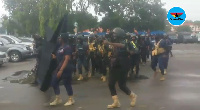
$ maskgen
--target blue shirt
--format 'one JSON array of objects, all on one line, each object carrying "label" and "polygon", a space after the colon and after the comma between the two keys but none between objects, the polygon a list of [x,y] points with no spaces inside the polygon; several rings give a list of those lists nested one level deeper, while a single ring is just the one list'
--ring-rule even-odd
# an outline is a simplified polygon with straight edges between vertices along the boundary
[{"label": "blue shirt", "polygon": [[[56,56],[57,60],[58,68],[59,71],[62,66],[65,59],[66,54],[67,55],[72,56],[72,48],[68,45],[64,45],[66,46],[62,46],[58,48]],[[72,64],[72,60],[70,59],[68,62],[67,66],[66,67],[63,71],[63,75],[66,76],[67,76],[71,75],[73,66]]]}]

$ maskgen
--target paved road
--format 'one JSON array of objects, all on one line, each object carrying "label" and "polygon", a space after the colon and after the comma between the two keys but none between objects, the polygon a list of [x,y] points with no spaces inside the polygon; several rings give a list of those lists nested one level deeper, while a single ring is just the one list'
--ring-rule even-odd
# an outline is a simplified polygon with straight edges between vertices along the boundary
[{"label": "paved road", "polygon": [[[133,80],[128,82],[128,86],[138,95],[138,99],[136,107],[133,108],[129,107],[129,97],[125,95],[118,88],[118,92],[122,107],[115,110],[199,110],[200,89],[199,84],[200,86],[200,68],[199,64],[200,60],[200,45],[196,44],[175,44],[173,48],[174,57],[170,59],[168,73],[166,77],[166,81],[162,82],[159,81],[159,76],[155,79],[152,78],[153,74],[152,70],[150,68],[149,64],[145,66],[141,66],[141,74],[147,76],[149,79],[134,81]],[[64,107],[61,105],[56,107],[52,107],[48,106],[49,100],[53,99],[52,88],[46,93],[40,92],[38,88],[27,84],[24,85],[20,84],[10,83],[7,81],[1,80],[2,79],[13,74],[17,71],[24,70],[30,70],[35,63],[34,59],[29,59],[24,62],[11,64],[7,64],[0,68],[0,106],[0,110],[66,110],[106,110],[106,105],[112,103],[112,102],[107,85],[107,83],[102,83],[97,77],[87,80],[80,82],[75,81],[73,86],[75,94],[76,104],[70,107]],[[66,93],[62,85],[61,90],[63,99],[67,99]]]}]

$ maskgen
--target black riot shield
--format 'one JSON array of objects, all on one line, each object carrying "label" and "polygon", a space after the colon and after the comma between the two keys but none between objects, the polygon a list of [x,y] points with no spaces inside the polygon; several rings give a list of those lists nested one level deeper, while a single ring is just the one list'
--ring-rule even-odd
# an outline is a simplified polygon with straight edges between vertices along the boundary
[{"label": "black riot shield", "polygon": [[39,59],[40,61],[38,65],[37,76],[37,81],[39,82],[40,86],[40,90],[44,92],[47,91],[50,86],[51,82],[52,75],[55,70],[57,66],[56,60],[52,59],[52,53],[55,53],[57,46],[57,40],[60,34],[64,32],[63,30],[65,30],[67,33],[67,15],[65,15],[61,20],[55,32],[54,32],[48,27],[46,27],[45,39],[42,48],[41,57]]}]

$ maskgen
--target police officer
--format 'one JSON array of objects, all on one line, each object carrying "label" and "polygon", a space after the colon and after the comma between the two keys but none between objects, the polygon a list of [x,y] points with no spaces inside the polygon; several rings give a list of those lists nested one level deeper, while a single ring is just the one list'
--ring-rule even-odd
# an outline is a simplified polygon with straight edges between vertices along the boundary
[{"label": "police officer", "polygon": [[76,52],[76,37],[74,35],[70,35],[69,37],[68,44],[71,46],[72,50],[72,56],[71,60],[72,58],[73,69],[73,73],[75,76],[76,70],[77,59]]},{"label": "police officer", "polygon": [[151,67],[154,72],[154,79],[156,77],[157,73],[156,66],[157,68],[158,62],[158,52],[157,51],[160,39],[159,36],[154,36],[155,40],[155,42],[152,47],[152,56],[151,63]]},{"label": "police officer", "polygon": [[96,67],[95,56],[96,56],[95,53],[96,55],[96,50],[95,39],[95,35],[93,34],[92,33],[89,37],[89,60],[91,60],[92,72],[92,76],[94,76]]},{"label": "police officer", "polygon": [[149,62],[150,49],[150,44],[151,46],[150,40],[150,36],[148,35],[145,36],[145,41],[147,48],[146,53],[146,57]]},{"label": "police officer", "polygon": [[145,40],[145,35],[141,35],[140,38],[140,42],[141,56],[142,64],[145,65],[146,63],[146,59],[147,57],[146,56],[148,48],[148,46]]},{"label": "police officer", "polygon": [[164,58],[164,73],[166,76],[167,72],[168,65],[169,59],[169,54],[171,53],[172,45],[172,44],[171,40],[170,40],[168,35],[165,35],[164,38],[165,41],[167,46],[166,49],[165,55]]},{"label": "police officer", "polygon": [[52,85],[54,92],[56,96],[55,100],[49,104],[52,106],[54,106],[62,103],[62,98],[61,100],[60,93],[59,83],[62,79],[63,81],[63,83],[67,91],[69,98],[69,99],[64,105],[64,106],[68,106],[73,105],[75,101],[74,102],[73,96],[72,83],[71,85],[72,79],[72,63],[71,58],[72,54],[72,50],[70,46],[67,44],[68,38],[70,36],[62,35],[59,38],[60,47],[57,50],[56,55],[52,54],[52,58],[57,60],[57,67],[52,77]]},{"label": "police officer", "polygon": [[108,104],[108,108],[115,108],[120,107],[120,105],[116,90],[115,85],[118,81],[118,84],[121,90],[126,93],[126,94],[130,96],[131,100],[131,106],[135,106],[137,96],[132,92],[130,90],[126,85],[127,77],[128,72],[130,68],[127,65],[129,61],[128,57],[129,53],[129,50],[127,44],[124,43],[125,31],[120,28],[115,28],[113,31],[112,42],[104,41],[104,44],[110,45],[113,47],[111,59],[111,64],[109,78],[109,87],[112,97],[113,101],[114,100],[113,104],[109,105]]},{"label": "police officer", "polygon": [[99,41],[99,43],[97,51],[97,58],[99,58],[99,70],[100,74],[102,74],[101,80],[104,82],[106,81],[107,68],[109,65],[109,57],[108,59],[109,46],[104,44],[103,43],[103,39],[102,37]]},{"label": "police officer", "polygon": [[132,51],[131,56],[130,54],[131,66],[131,71],[133,74],[133,70],[135,67],[135,71],[134,71],[136,75],[135,74],[135,78],[138,78],[139,76],[139,70],[140,58],[140,54],[139,45],[135,35],[133,35],[131,36],[132,40],[130,42],[130,47]]},{"label": "police officer", "polygon": [[[155,77],[157,73],[156,70],[157,63],[159,64],[159,68],[161,72],[161,76],[162,75],[160,79],[162,81],[166,80],[165,79],[164,74],[165,76],[164,71],[165,67],[165,63],[166,53],[168,51],[166,51],[168,47],[165,40],[164,41],[164,37],[165,36],[161,35],[158,37],[160,38],[156,38],[156,42],[154,50],[152,52],[153,56],[156,56],[152,62],[152,68],[155,72]],[[159,39],[159,42],[158,40]]]},{"label": "police officer", "polygon": [[82,67],[84,67],[86,72],[87,72],[89,77],[91,76],[90,71],[89,73],[88,61],[88,57],[87,59],[89,50],[88,44],[87,46],[85,42],[84,44],[84,41],[83,36],[78,36],[77,41],[76,51],[77,55],[78,68],[79,76],[78,80],[81,81],[79,80],[83,80],[82,71]]}]

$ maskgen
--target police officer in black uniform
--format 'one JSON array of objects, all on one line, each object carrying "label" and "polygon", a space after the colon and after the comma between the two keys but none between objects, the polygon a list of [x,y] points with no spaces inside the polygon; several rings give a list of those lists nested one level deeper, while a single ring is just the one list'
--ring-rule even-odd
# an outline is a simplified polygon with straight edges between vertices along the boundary
[{"label": "police officer in black uniform", "polygon": [[96,68],[95,55],[96,57],[96,48],[95,39],[95,35],[93,34],[92,33],[89,37],[89,44],[88,42],[89,48],[89,57],[88,55],[89,58],[87,59],[91,60],[92,72],[92,76],[94,76]]},{"label": "police officer in black uniform", "polygon": [[102,74],[101,80],[104,82],[106,82],[107,67],[109,67],[109,55],[108,57],[109,49],[109,45],[103,44],[103,42],[104,38],[102,36],[99,40],[99,45],[97,47],[97,53],[96,57],[97,55],[97,60],[99,60],[99,61],[98,65],[100,74]]},{"label": "police officer in black uniform", "polygon": [[116,90],[115,86],[117,82],[121,90],[126,93],[126,94],[130,96],[131,100],[131,106],[135,106],[137,96],[132,92],[130,90],[126,85],[127,77],[128,72],[130,68],[127,65],[129,61],[128,57],[129,53],[129,50],[127,45],[124,40],[125,40],[125,31],[120,28],[115,28],[113,31],[112,41],[110,42],[109,43],[106,39],[104,42],[104,44],[111,45],[113,49],[112,51],[111,64],[109,78],[109,87],[112,97],[112,98],[114,101],[115,102],[107,107],[108,108],[115,108],[120,107],[120,105]]},{"label": "police officer in black uniform", "polygon": [[83,80],[82,69],[82,67],[84,67],[86,72],[88,73],[88,76],[90,76],[89,68],[88,63],[88,55],[89,49],[88,44],[87,46],[85,42],[84,44],[84,41],[83,36],[78,36],[77,40],[77,44],[76,48],[77,58],[78,68],[79,76],[78,80],[81,81],[79,80]]},{"label": "police officer in black uniform", "polygon": [[130,54],[131,66],[131,73],[133,73],[133,70],[135,67],[135,71],[134,71],[136,75],[135,74],[135,78],[138,78],[139,76],[139,70],[140,58],[140,54],[139,45],[135,35],[133,35],[131,36],[132,40],[130,42],[130,47],[132,51]]}]

